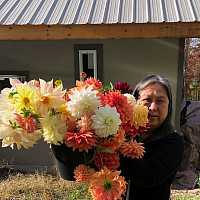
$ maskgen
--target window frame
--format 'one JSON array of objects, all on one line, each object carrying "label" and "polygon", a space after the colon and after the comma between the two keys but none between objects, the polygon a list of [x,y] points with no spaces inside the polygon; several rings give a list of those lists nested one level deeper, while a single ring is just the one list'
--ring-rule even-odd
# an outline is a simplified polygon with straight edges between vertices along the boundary
[{"label": "window frame", "polygon": [[25,81],[27,81],[28,83],[29,79],[29,71],[0,71],[0,74],[2,78],[4,74],[6,78],[8,78],[11,77],[9,78],[15,77],[16,78],[21,77],[25,77]]},{"label": "window frame", "polygon": [[[103,45],[101,44],[75,44],[74,47],[74,61],[75,77],[75,81],[78,80],[80,80],[80,64],[81,66],[80,59],[80,52],[92,52],[96,51],[96,71],[94,68],[94,76],[102,82],[103,82]],[[95,58],[94,59],[95,61]]]}]

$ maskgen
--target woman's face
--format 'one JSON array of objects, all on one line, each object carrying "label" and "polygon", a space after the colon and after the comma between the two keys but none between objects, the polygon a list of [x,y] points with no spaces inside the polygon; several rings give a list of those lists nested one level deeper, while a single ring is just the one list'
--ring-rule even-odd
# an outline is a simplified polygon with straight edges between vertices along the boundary
[{"label": "woman's face", "polygon": [[139,102],[143,105],[147,106],[149,109],[149,117],[148,115],[151,124],[150,131],[154,131],[155,130],[163,123],[166,118],[168,114],[169,99],[168,98],[167,93],[165,89],[161,84],[157,83],[155,83],[148,85],[146,88],[141,91],[140,90],[140,95],[138,101]]}]

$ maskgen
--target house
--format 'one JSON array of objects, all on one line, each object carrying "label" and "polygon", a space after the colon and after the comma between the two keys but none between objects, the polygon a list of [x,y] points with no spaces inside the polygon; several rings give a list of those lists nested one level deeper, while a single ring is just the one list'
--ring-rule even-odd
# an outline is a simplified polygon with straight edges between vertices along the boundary
[{"label": "house", "polygon": [[[36,79],[41,78],[48,81],[52,79],[62,79],[65,87],[69,88],[73,87],[76,79],[79,79],[79,73],[82,69],[100,79],[104,85],[117,82],[127,82],[133,87],[144,76],[151,73],[164,74],[170,79],[172,86],[174,101],[174,125],[179,128],[181,98],[182,76],[182,68],[184,53],[184,38],[191,37],[200,37],[200,4],[199,0],[0,0],[0,74],[2,79],[12,76],[27,79]],[[21,149],[20,151],[12,150],[8,148],[0,149],[1,159],[7,159],[9,163],[20,169],[43,169],[50,170],[52,166],[52,159],[49,155],[52,151],[41,140],[40,143],[30,150]]]}]

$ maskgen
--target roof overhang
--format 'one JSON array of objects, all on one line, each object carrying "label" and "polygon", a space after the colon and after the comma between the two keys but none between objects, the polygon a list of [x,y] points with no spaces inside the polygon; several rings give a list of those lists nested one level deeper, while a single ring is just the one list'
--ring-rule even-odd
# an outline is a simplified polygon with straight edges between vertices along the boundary
[{"label": "roof overhang", "polygon": [[0,40],[50,40],[73,39],[110,39],[145,38],[179,38],[200,37],[200,22],[185,22],[169,23],[163,22],[165,23],[145,23],[115,24],[86,24],[58,25],[60,24],[54,25],[0,25]]}]

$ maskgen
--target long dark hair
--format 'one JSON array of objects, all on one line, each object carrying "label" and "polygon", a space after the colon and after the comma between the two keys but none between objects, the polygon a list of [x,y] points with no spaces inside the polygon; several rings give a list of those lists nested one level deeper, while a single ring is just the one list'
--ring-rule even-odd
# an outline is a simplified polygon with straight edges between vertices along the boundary
[{"label": "long dark hair", "polygon": [[155,137],[154,139],[162,137],[167,134],[172,133],[174,130],[171,120],[172,120],[172,95],[171,88],[169,80],[165,77],[161,75],[149,75],[141,80],[136,86],[133,93],[133,94],[137,101],[138,99],[141,91],[151,84],[158,83],[162,85],[165,89],[169,100],[168,110],[168,114],[162,125],[154,132]]}]

